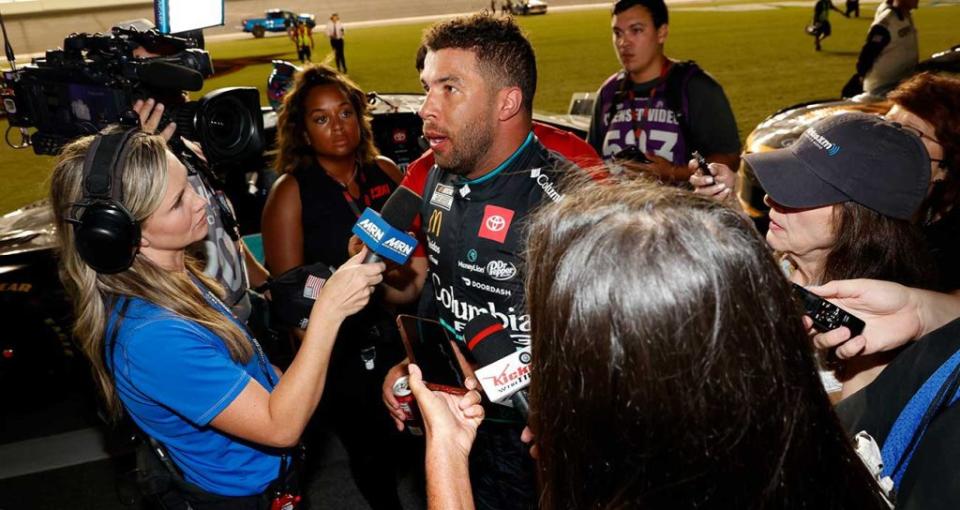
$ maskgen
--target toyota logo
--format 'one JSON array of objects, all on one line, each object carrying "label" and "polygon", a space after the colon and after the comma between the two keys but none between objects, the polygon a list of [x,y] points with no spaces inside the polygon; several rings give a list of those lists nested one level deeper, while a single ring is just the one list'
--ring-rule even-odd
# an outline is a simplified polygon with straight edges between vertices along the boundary
[{"label": "toyota logo", "polygon": [[498,232],[504,229],[506,225],[506,221],[502,216],[498,215],[491,215],[486,221],[486,228],[493,232]]}]

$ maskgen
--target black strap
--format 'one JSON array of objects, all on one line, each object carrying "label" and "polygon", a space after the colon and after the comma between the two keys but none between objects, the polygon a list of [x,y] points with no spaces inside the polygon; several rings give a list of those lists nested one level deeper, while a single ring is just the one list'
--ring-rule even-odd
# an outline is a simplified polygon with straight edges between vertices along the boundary
[{"label": "black strap", "polygon": [[674,62],[673,68],[667,76],[664,96],[669,109],[673,111],[679,125],[687,153],[685,157],[689,158],[693,150],[699,149],[699,141],[694,139],[684,107],[684,99],[687,95],[687,87],[690,79],[697,74],[705,74],[701,68],[692,60]]},{"label": "black strap", "polygon": [[84,161],[84,178],[83,182],[84,194],[84,200],[96,199],[103,200],[112,200],[118,203],[122,202],[121,171],[118,167],[117,163],[122,157],[127,148],[127,142],[133,134],[139,131],[138,129],[129,129],[124,131],[98,135],[91,144]]}]

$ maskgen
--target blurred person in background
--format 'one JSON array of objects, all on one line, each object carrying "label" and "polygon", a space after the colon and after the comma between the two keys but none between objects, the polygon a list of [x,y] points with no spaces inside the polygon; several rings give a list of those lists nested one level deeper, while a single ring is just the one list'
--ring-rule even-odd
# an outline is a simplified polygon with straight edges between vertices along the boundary
[{"label": "blurred person in background", "polygon": [[[298,267],[321,262],[335,269],[348,261],[348,244],[353,226],[365,208],[379,211],[400,182],[401,172],[391,160],[380,155],[375,145],[365,93],[347,77],[324,65],[309,65],[295,75],[294,84],[286,94],[278,118],[278,152],[274,167],[280,175],[268,197],[262,220],[266,264],[275,275]],[[362,494],[374,509],[400,508],[397,496],[393,454],[396,435],[380,406],[380,384],[387,369],[401,359],[399,339],[391,312],[378,294],[366,308],[344,323],[331,359],[328,389],[321,404],[321,415],[330,419],[349,455],[351,470]]]},{"label": "blurred person in background", "polygon": [[326,26],[326,33],[329,39],[331,47],[334,51],[335,55],[335,64],[339,72],[347,74],[347,66],[345,61],[344,46],[344,35],[345,31],[343,25],[340,21],[340,17],[337,13],[333,13],[330,17],[330,21]]},{"label": "blurred person in background", "polygon": [[914,69],[919,61],[918,39],[916,29],[910,11],[918,7],[918,0],[884,0],[878,7],[857,61],[856,72],[844,87],[842,93],[843,97],[851,97],[863,92],[872,96],[882,96],[892,89]]},{"label": "blurred person in background", "polygon": [[301,63],[311,62],[312,51],[314,47],[314,42],[312,30],[303,20],[298,20],[291,29],[290,36],[296,46],[298,58]]},{"label": "blurred person in background", "polygon": [[622,69],[606,80],[598,91],[587,139],[605,161],[615,159],[629,169],[644,172],[665,182],[685,182],[692,172],[686,166],[693,151],[699,151],[709,161],[723,163],[735,169],[739,164],[740,143],[734,114],[720,84],[692,61],[675,61],[665,55],[664,48],[669,32],[668,10],[663,0],[619,0],[614,4],[611,18],[613,45]]},{"label": "blurred person in background", "polygon": [[[749,220],[733,210],[687,192],[633,180],[612,186],[586,184],[567,194],[563,201],[543,207],[530,225],[527,295],[532,323],[531,433],[539,476],[539,508],[821,508],[872,509],[890,508],[845,435],[816,375],[814,356],[788,283]],[[460,509],[473,507],[457,488],[466,482],[467,453],[478,422],[477,395],[454,396],[428,390],[420,381],[419,371],[411,368],[411,387],[423,413],[427,434],[427,467],[429,508]]]},{"label": "blurred person in background", "polygon": [[829,13],[831,9],[838,12],[849,18],[849,13],[845,13],[837,8],[832,2],[832,0],[817,0],[815,4],[812,24],[806,28],[806,32],[815,38],[815,51],[821,51],[821,42],[832,34],[832,27],[829,21]]}]

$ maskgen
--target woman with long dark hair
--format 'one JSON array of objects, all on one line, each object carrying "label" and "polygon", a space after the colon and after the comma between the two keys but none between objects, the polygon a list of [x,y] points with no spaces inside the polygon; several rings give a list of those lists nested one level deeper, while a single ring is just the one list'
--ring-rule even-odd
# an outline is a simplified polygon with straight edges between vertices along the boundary
[{"label": "woman with long dark hair", "polygon": [[[278,119],[278,151],[274,166],[281,175],[270,192],[263,214],[262,223],[266,265],[274,275],[303,265],[320,263],[336,268],[347,260],[351,229],[364,209],[380,210],[401,179],[401,172],[392,161],[380,155],[374,143],[366,94],[341,73],[322,65],[309,65],[296,74],[292,88],[286,94]],[[378,294],[366,308],[345,323],[331,361],[330,382],[321,406],[322,415],[329,418],[348,453],[352,472],[362,494],[375,509],[399,508],[393,465],[398,439],[380,405],[380,386],[386,370],[403,357],[393,318]],[[391,287],[383,286],[383,293],[395,292]]]},{"label": "woman with long dark hair", "polygon": [[[207,235],[206,203],[187,182],[187,169],[167,148],[164,138],[137,132],[128,134],[85,137],[65,147],[53,172],[50,196],[59,238],[61,277],[75,307],[74,335],[90,361],[110,418],[117,419],[124,409],[141,430],[162,446],[188,486],[177,485],[181,502],[184,498],[195,508],[268,508],[273,494],[264,493],[281,472],[282,458],[298,441],[323,392],[332,345],[343,319],[362,308],[382,278],[383,264],[360,264],[359,256],[340,267],[317,298],[301,349],[283,375],[269,363],[256,340],[223,302],[224,291],[184,250]],[[89,193],[103,183],[104,172],[89,170],[104,163],[103,145],[116,147],[108,186],[113,192],[105,222],[88,224],[87,210],[106,207],[103,199]],[[108,249],[86,234],[90,230],[115,232],[119,240],[128,234],[136,245],[119,247],[133,257],[126,266],[112,262],[118,251],[103,259]]]},{"label": "woman with long dark hair", "polygon": [[[814,356],[790,287],[763,241],[745,217],[712,201],[683,191],[634,181],[615,185],[585,184],[539,212],[529,227],[527,301],[532,323],[531,417],[540,483],[540,509],[576,508],[887,508],[878,489],[837,421],[817,374]],[[463,471],[477,412],[472,392],[460,400],[427,391],[414,368],[410,382],[424,415],[428,434],[428,480]],[[444,496],[441,484],[430,483],[434,495]]]}]

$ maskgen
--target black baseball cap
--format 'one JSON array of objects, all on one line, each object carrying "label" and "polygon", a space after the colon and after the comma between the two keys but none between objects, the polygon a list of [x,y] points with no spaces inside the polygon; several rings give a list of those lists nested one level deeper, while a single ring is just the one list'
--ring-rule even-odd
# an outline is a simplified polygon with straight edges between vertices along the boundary
[{"label": "black baseball cap", "polygon": [[805,209],[853,201],[886,216],[899,219],[910,219],[920,206],[927,193],[930,177],[930,160],[926,149],[919,137],[905,130],[898,124],[874,115],[856,112],[847,112],[822,119],[806,130],[794,144],[787,148],[745,155],[744,159],[749,164],[766,193],[777,203],[790,208]]}]

